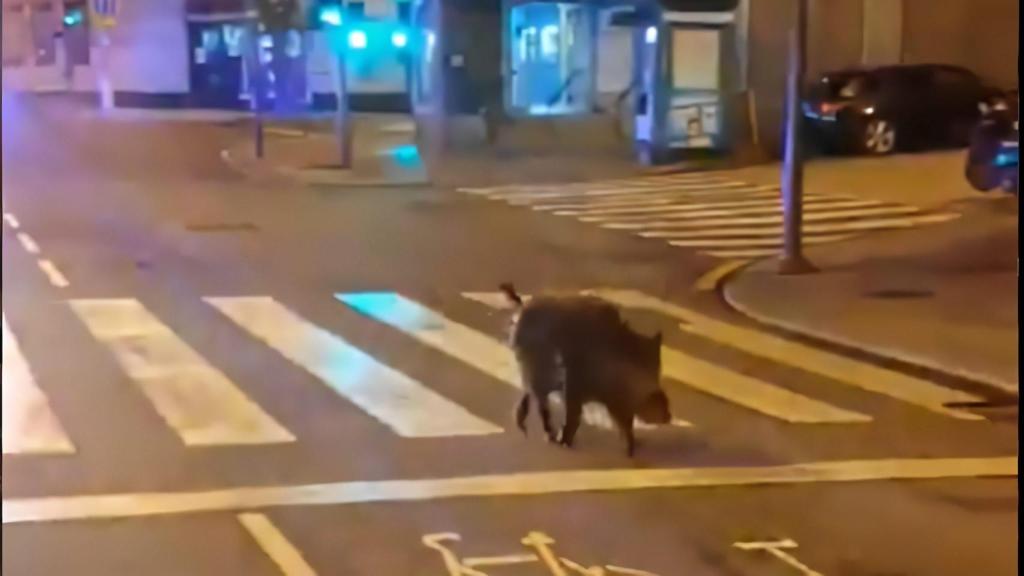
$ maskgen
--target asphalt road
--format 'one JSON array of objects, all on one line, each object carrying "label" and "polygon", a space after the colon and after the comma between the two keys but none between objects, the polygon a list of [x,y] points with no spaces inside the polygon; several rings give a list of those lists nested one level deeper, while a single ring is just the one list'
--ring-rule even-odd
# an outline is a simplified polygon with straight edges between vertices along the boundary
[{"label": "asphalt road", "polygon": [[[908,575],[1015,574],[1017,562],[1017,415],[949,408],[946,401],[987,398],[988,392],[940,375],[909,374],[783,339],[728,311],[714,292],[694,292],[695,284],[722,261],[699,252],[445,190],[340,190],[253,184],[223,166],[218,152],[239,136],[239,127],[206,124],[97,121],[58,102],[4,97],[3,103],[3,283],[4,345],[3,573],[8,575],[267,574],[451,575],[508,574]],[[613,288],[633,304],[628,315],[642,329],[666,334],[666,389],[682,426],[642,431],[636,460],[625,459],[616,435],[592,426],[583,430],[576,451],[561,450],[515,432],[509,419],[517,394],[501,341],[507,315],[479,301],[508,279],[530,292]]]}]

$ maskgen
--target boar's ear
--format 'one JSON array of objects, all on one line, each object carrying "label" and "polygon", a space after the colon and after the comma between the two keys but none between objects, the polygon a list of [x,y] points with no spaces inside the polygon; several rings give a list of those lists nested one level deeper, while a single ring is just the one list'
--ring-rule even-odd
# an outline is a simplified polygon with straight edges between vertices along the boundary
[{"label": "boar's ear", "polygon": [[662,344],[662,334],[660,331],[650,339],[653,348],[659,352]]}]

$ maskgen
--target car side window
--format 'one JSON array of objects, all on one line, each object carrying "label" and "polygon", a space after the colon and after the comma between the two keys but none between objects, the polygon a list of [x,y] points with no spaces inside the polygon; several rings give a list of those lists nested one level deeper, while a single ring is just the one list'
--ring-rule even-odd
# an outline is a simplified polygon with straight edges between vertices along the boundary
[{"label": "car side window", "polygon": [[943,92],[951,92],[958,93],[973,92],[977,90],[979,84],[976,78],[972,74],[959,70],[947,68],[937,68],[932,71],[931,78],[931,82],[933,89]]}]

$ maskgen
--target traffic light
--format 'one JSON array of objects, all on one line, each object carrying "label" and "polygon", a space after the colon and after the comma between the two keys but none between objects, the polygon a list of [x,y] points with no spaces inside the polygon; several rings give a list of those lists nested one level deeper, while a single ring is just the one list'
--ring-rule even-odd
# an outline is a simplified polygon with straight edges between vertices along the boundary
[{"label": "traffic light", "polygon": [[298,6],[298,0],[257,0],[256,4],[259,21],[263,25],[264,29],[270,32],[278,32],[285,31],[297,28]]},{"label": "traffic light", "polygon": [[65,2],[64,11],[62,22],[65,28],[71,28],[82,25],[85,21],[85,6],[84,2]]},{"label": "traffic light", "polygon": [[314,30],[334,28],[340,27],[345,22],[342,0],[312,0],[307,16],[308,28]]}]

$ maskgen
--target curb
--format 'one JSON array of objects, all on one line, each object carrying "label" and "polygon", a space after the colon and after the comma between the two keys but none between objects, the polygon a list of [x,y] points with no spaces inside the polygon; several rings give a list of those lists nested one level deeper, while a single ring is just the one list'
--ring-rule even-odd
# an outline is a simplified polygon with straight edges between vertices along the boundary
[{"label": "curb", "polygon": [[278,168],[268,165],[259,166],[267,173],[265,175],[256,170],[245,167],[243,162],[236,159],[229,147],[221,150],[220,156],[223,162],[232,170],[246,178],[258,180],[267,178],[267,175],[276,176],[300,184],[310,186],[330,186],[342,188],[376,188],[380,189],[389,188],[399,189],[404,188],[417,188],[433,185],[428,177],[421,181],[412,182],[377,179],[358,180],[354,179],[339,179],[331,174],[319,175],[315,172],[305,172],[298,169]]},{"label": "curb", "polygon": [[1001,392],[1019,397],[1019,386],[990,375],[980,374],[973,371],[955,367],[946,366],[933,360],[908,353],[895,353],[890,349],[881,349],[845,338],[807,328],[754,311],[731,296],[727,288],[728,280],[734,278],[736,274],[731,274],[719,284],[718,290],[725,303],[735,311],[760,324],[794,334],[812,340],[851,350],[870,356],[933,372],[944,374],[954,378],[993,388]]}]

